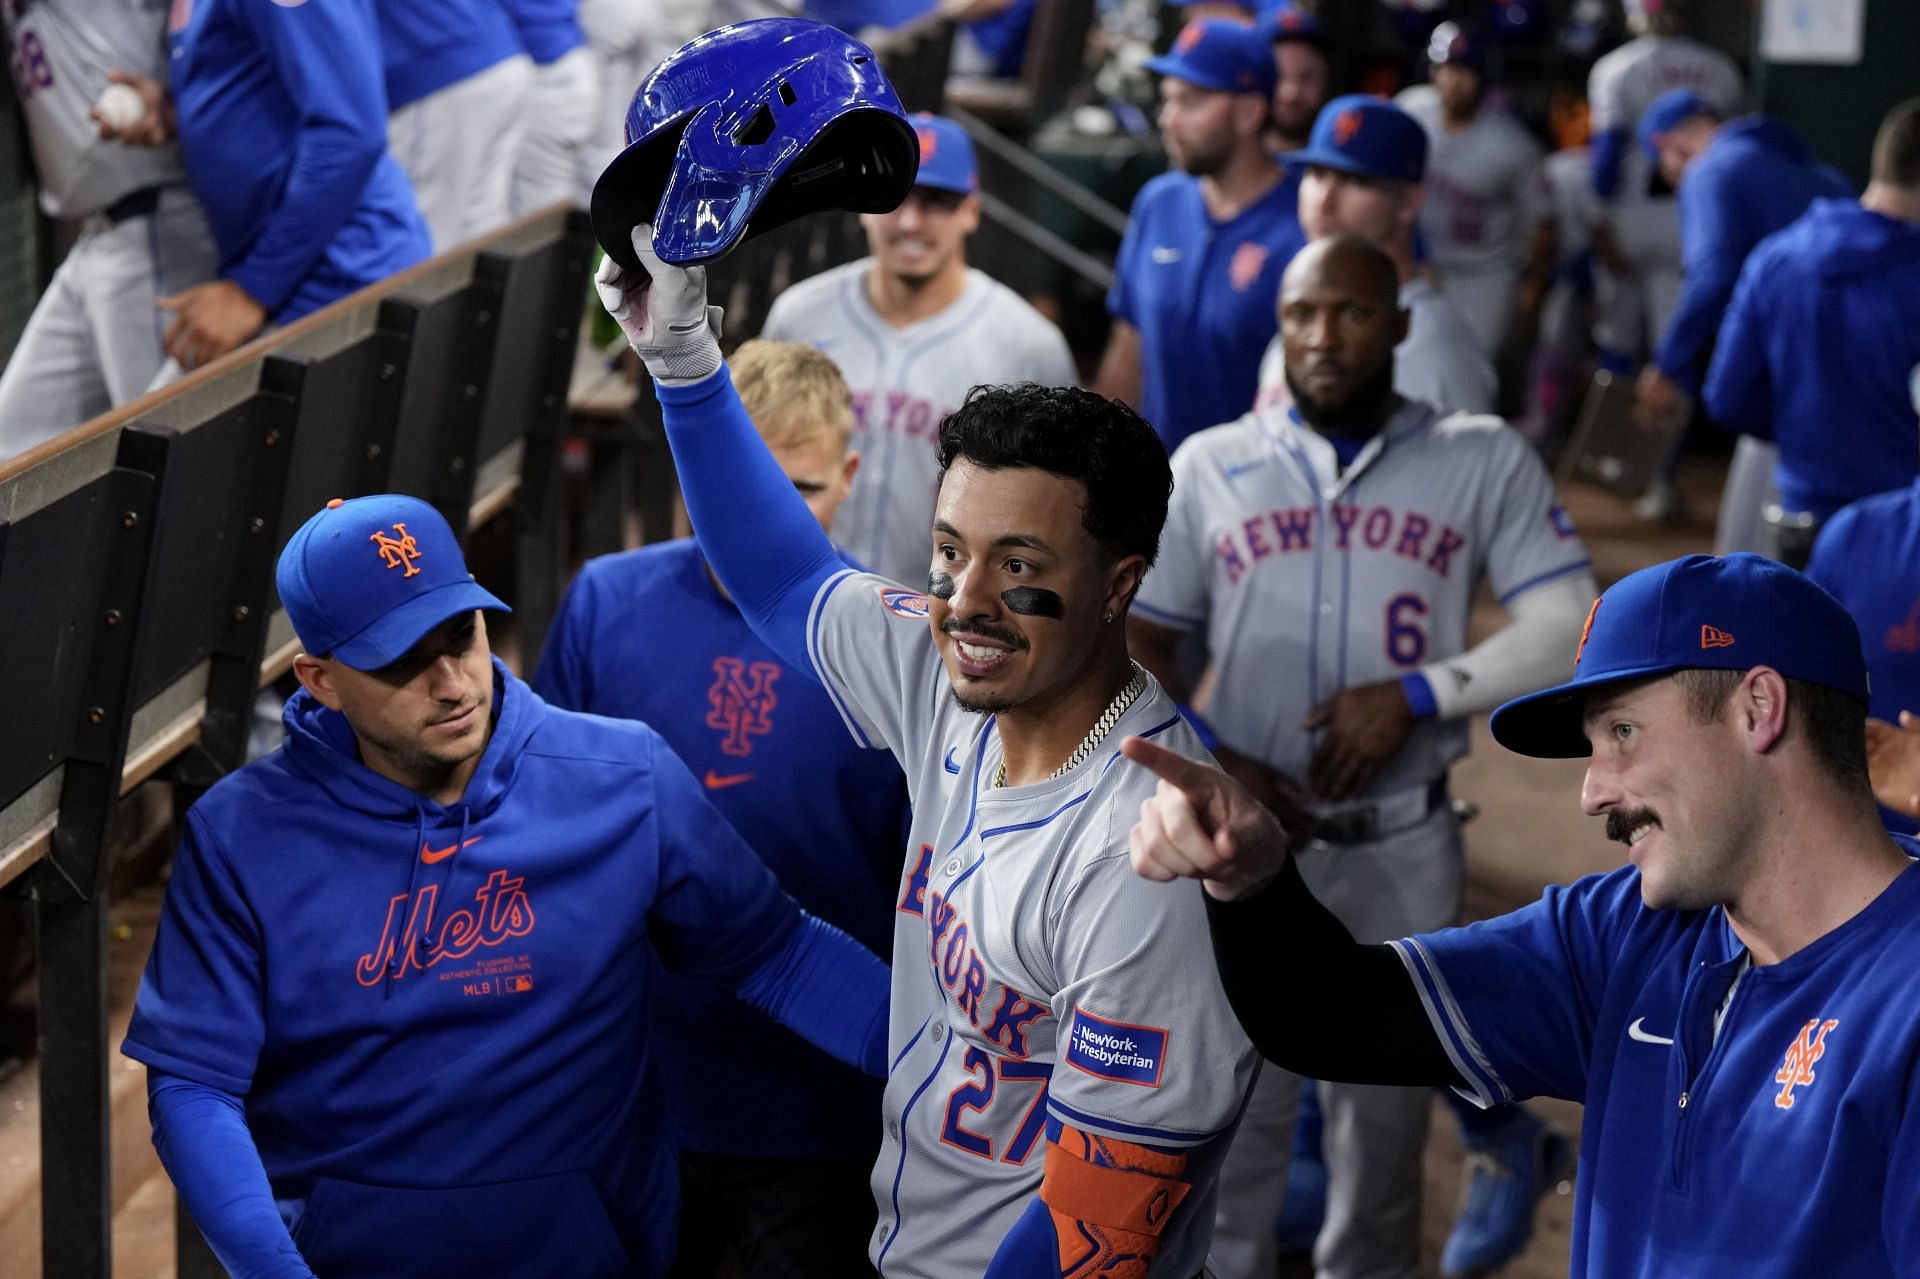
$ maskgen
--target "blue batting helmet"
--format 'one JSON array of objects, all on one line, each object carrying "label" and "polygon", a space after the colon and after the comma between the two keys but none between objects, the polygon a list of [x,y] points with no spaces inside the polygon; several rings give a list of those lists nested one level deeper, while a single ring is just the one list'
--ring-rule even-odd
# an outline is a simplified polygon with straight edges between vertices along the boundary
[{"label": "blue batting helmet", "polygon": [[915,133],[871,49],[833,27],[803,19],[773,18],[732,24],[700,36],[663,60],[640,85],[626,114],[626,146],[596,181],[589,208],[596,237],[609,256],[628,269],[641,268],[630,241],[634,225],[652,222],[655,252],[668,263],[695,263],[717,258],[743,239],[807,214],[830,209],[883,213],[899,206],[913,185],[919,156]]}]

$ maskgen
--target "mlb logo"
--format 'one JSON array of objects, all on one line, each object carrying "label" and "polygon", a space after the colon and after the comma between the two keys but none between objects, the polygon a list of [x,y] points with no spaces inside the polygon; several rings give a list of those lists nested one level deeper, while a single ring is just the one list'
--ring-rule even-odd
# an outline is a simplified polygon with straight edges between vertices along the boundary
[{"label": "mlb logo", "polygon": [[508,977],[504,979],[502,987],[503,993],[522,993],[530,991],[533,987],[533,981],[530,975],[522,974]]},{"label": "mlb logo", "polygon": [[882,588],[879,593],[883,607],[895,616],[911,620],[925,620],[929,614],[928,597],[923,593],[897,588]]}]

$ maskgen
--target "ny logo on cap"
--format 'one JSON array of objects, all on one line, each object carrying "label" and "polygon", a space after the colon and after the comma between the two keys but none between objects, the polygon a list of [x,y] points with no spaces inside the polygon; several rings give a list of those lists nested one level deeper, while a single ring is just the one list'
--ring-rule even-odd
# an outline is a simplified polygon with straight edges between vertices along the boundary
[{"label": "ny logo on cap", "polygon": [[1186,53],[1201,41],[1205,33],[1205,26],[1199,22],[1193,22],[1183,29],[1177,38],[1175,44],[1175,50],[1180,53]]},{"label": "ny logo on cap", "polygon": [[922,164],[932,159],[938,150],[938,136],[932,128],[923,126],[915,129],[919,145]]},{"label": "ny logo on cap", "polygon": [[1602,601],[1596,598],[1590,609],[1583,626],[1576,651],[1575,662],[1577,668],[1589,639],[1595,617]]},{"label": "ny logo on cap", "polygon": [[408,532],[405,523],[396,522],[393,527],[398,537],[379,531],[370,534],[370,540],[374,542],[387,569],[405,568],[404,578],[418,574],[419,570],[414,562],[421,558],[414,537]]},{"label": "ny logo on cap", "polygon": [[1711,625],[1703,624],[1701,630],[1700,645],[1703,650],[1707,649],[1729,647],[1735,644],[1736,640],[1732,634]]},{"label": "ny logo on cap", "polygon": [[1335,145],[1343,147],[1349,144],[1361,129],[1363,121],[1361,113],[1356,109],[1351,108],[1341,112],[1334,121],[1333,134]]},{"label": "ny logo on cap", "polygon": [[1821,1020],[1817,1018],[1807,1022],[1787,1051],[1783,1064],[1773,1079],[1784,1086],[1775,1098],[1775,1105],[1782,1110],[1790,1110],[1795,1106],[1794,1089],[1803,1086],[1811,1086],[1816,1079],[1812,1066],[1824,1055],[1824,1042],[1829,1032],[1837,1026],[1837,1019]]}]

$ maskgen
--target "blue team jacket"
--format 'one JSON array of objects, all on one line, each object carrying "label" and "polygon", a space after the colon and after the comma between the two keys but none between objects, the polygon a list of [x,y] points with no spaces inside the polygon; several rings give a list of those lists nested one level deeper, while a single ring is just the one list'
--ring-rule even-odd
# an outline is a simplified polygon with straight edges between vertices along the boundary
[{"label": "blue team jacket", "polygon": [[1731,429],[1775,440],[1781,452],[1776,474],[1784,504],[1824,519],[1850,501],[1903,486],[1920,474],[1920,433],[1909,385],[1920,365],[1920,225],[1885,217],[1849,200],[1818,200],[1800,220],[1761,243],[1742,270],[1705,385],[1704,400],[1712,419]]},{"label": "blue team jacket", "polygon": [[369,0],[175,0],[170,21],[171,79],[183,159],[190,184],[207,215],[219,257],[219,271],[265,307],[272,322],[286,323],[426,258],[430,240],[406,177],[387,151],[387,103],[376,51],[379,37]]},{"label": "blue team jacket", "polygon": [[375,0],[389,111],[394,111],[522,53],[520,40],[500,0]]},{"label": "blue team jacket", "polygon": [[673,1251],[678,1175],[648,1071],[646,1016],[653,952],[682,972],[734,983],[766,962],[799,924],[799,913],[654,733],[642,725],[553,710],[496,662],[497,727],[461,802],[442,807],[360,766],[346,721],[300,692],[287,705],[287,746],[223,780],[192,807],[124,1051],[151,1066],[240,1096],[277,1199],[290,1203],[294,1240],[316,1273],[333,1278],[464,1273],[499,1278],[660,1275]]},{"label": "blue team jacket", "polygon": [[586,44],[586,37],[578,19],[579,0],[501,0],[526,51],[535,63],[544,66]]},{"label": "blue team jacket", "polygon": [[1748,116],[1726,123],[1683,176],[1677,194],[1685,282],[1679,302],[1654,355],[1659,370],[1691,393],[1698,393],[1710,347],[1721,324],[1743,262],[1761,240],[1796,220],[1816,197],[1850,197],[1852,186],[1835,170],[1814,158],[1799,135],[1787,126],[1764,116]]},{"label": "blue team jacket", "polygon": [[[910,809],[903,775],[891,754],[857,745],[811,669],[791,667],[760,639],[712,580],[696,542],[687,538],[594,559],[575,578],[549,632],[533,686],[555,706],[649,723],[706,786],[708,798],[808,913],[839,926],[876,953],[890,947]],[[760,1157],[873,1157],[879,1137],[880,1086],[737,1001],[714,982],[661,973],[652,1020],[658,1073],[672,1105],[675,1130],[684,1147],[712,1154]]]}]

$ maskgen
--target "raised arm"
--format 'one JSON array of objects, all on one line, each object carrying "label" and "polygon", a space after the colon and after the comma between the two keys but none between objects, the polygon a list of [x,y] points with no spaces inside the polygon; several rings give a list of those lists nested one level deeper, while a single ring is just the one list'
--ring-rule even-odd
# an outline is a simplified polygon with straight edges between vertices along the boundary
[{"label": "raised arm", "polygon": [[807,644],[807,621],[821,584],[844,567],[823,530],[765,447],[732,386],[717,343],[719,311],[707,305],[704,267],[677,267],[660,261],[651,249],[652,227],[643,223],[633,231],[634,247],[650,275],[636,279],[608,258],[595,280],[601,299],[655,379],[667,433],[693,528],[713,569],[755,631],[787,661],[813,670]]}]

